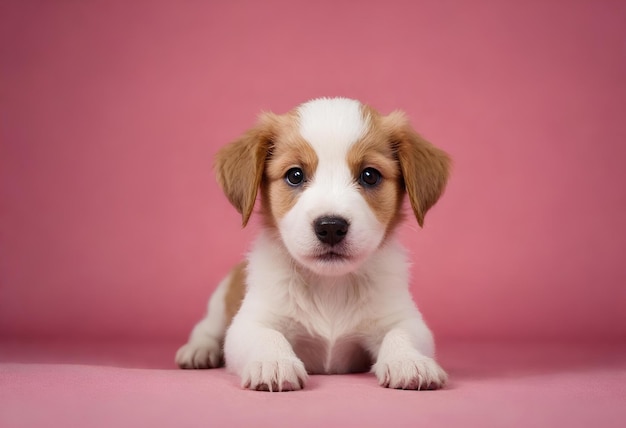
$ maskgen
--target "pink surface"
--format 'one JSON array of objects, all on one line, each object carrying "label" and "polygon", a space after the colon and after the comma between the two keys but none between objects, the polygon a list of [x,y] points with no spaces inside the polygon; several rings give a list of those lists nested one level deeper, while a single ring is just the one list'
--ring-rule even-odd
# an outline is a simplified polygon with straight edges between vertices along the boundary
[{"label": "pink surface", "polygon": [[224,370],[185,371],[173,369],[171,361],[173,346],[141,346],[124,344],[68,345],[7,344],[0,353],[0,419],[2,427],[76,426],[87,427],[126,427],[149,426],[186,427],[289,426],[312,427],[448,426],[487,427],[622,427],[626,416],[626,347],[545,345],[467,344],[441,347],[441,360],[452,376],[450,385],[442,391],[399,391],[380,388],[372,374],[323,376],[312,376],[306,390],[280,394],[241,390],[235,377]]},{"label": "pink surface", "polygon": [[[361,1],[233,1],[229,2],[107,1],[75,2],[4,1],[0,3],[0,411],[0,426],[215,426],[226,425],[381,426],[443,425],[466,426],[623,426],[624,419],[626,353],[619,345],[626,337],[626,167],[626,54],[626,3],[618,1]],[[419,230],[412,220],[401,233],[413,256],[414,295],[440,342],[462,339],[567,341],[569,346],[444,345],[440,355],[453,380],[449,390],[416,393],[379,389],[370,375],[315,377],[305,392],[281,395],[257,394],[239,390],[236,380],[222,370],[194,372],[172,370],[172,355],[202,313],[213,286],[245,252],[257,226],[240,231],[240,219],[218,189],[210,168],[214,151],[249,127],[261,109],[283,112],[310,98],[331,95],[354,97],[385,111],[404,109],[420,132],[453,155],[456,166],[447,192]],[[169,343],[161,346],[124,345],[138,340]],[[587,340],[608,345],[588,347]]]}]

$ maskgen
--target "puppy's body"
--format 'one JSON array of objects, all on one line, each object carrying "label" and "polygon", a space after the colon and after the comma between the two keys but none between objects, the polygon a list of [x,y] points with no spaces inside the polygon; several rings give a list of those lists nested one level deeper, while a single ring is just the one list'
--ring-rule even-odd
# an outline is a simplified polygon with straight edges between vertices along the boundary
[{"label": "puppy's body", "polygon": [[[409,294],[407,257],[393,234],[401,218],[401,205],[406,192],[420,226],[426,211],[438,200],[447,179],[448,159],[445,154],[419,137],[399,113],[383,116],[356,101],[344,99],[321,99],[312,101],[285,115],[266,115],[255,128],[219,152],[216,163],[219,181],[230,200],[242,214],[245,226],[255,202],[257,189],[261,190],[264,229],[249,254],[246,266],[239,266],[218,287],[210,301],[208,315],[194,329],[188,343],[179,350],[176,360],[181,367],[214,367],[219,364],[222,344],[227,367],[241,376],[243,386],[251,389],[284,390],[301,389],[309,373],[344,373],[372,369],[382,386],[408,389],[437,388],[445,383],[446,375],[435,361],[433,338]],[[238,312],[237,306],[244,281],[247,288]]]}]

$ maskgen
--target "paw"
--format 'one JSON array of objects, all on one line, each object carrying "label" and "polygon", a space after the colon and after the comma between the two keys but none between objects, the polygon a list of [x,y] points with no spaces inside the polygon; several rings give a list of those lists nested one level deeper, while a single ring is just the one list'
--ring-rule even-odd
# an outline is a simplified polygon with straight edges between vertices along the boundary
[{"label": "paw", "polygon": [[254,361],[247,364],[244,368],[242,374],[242,387],[250,389],[274,392],[275,391],[289,391],[302,389],[308,377],[303,363],[298,358],[292,357],[275,360]]},{"label": "paw", "polygon": [[212,338],[207,338],[200,341],[191,341],[183,346],[177,351],[175,360],[177,365],[181,368],[186,369],[202,369],[215,368],[221,366],[221,350],[219,342]]},{"label": "paw", "polygon": [[401,389],[419,390],[424,389],[439,389],[447,382],[447,374],[437,363],[434,359],[420,355],[403,358],[391,359],[383,361],[379,361],[373,366],[372,370],[375,374],[381,386],[390,388]]}]

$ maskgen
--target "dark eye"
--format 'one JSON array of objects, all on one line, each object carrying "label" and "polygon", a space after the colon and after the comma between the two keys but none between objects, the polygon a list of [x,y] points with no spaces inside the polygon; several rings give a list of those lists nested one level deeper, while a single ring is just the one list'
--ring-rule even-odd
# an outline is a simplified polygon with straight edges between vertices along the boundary
[{"label": "dark eye", "polygon": [[382,178],[380,172],[374,168],[368,167],[363,170],[359,178],[360,183],[365,187],[373,187],[379,184]]},{"label": "dark eye", "polygon": [[299,186],[303,183],[304,179],[304,173],[301,168],[296,167],[288,170],[285,176],[286,182],[291,186],[295,187]]}]

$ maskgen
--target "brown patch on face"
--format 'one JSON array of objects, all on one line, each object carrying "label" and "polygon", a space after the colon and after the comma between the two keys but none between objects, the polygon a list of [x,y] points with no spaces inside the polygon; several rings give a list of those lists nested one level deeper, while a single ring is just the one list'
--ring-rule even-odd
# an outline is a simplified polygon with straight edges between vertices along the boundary
[{"label": "brown patch on face", "polygon": [[241,306],[242,301],[245,295],[246,287],[245,285],[247,273],[246,275],[247,262],[243,261],[234,267],[231,272],[231,278],[224,298],[225,308],[225,313],[227,321],[227,325],[229,325]]},{"label": "brown patch on face", "polygon": [[449,174],[450,160],[448,155],[428,142],[415,132],[402,112],[394,112],[385,117],[369,106],[362,106],[363,117],[369,122],[369,130],[351,149],[348,154],[348,163],[357,182],[362,171],[369,166],[376,169],[382,174],[382,180],[379,185],[369,188],[362,186],[362,194],[380,222],[386,225],[387,234],[395,228],[402,219],[402,203],[405,192],[409,195],[410,202],[419,225],[423,226],[425,214],[437,201],[443,192]]},{"label": "brown patch on face", "polygon": [[347,157],[348,165],[357,184],[362,171],[367,168],[373,168],[379,171],[381,175],[381,180],[379,184],[373,187],[361,186],[361,193],[381,224],[386,225],[387,235],[401,221],[402,217],[401,207],[404,193],[404,187],[395,148],[381,125],[381,116],[377,111],[368,106],[362,106],[363,119],[369,123],[369,128],[363,137],[350,148]]},{"label": "brown patch on face", "polygon": [[297,167],[303,169],[305,181],[313,178],[318,162],[316,153],[306,140],[301,137],[296,112],[285,114],[281,129],[276,134],[271,153],[267,160],[261,188],[263,205],[263,217],[266,226],[276,227],[275,220],[283,217],[296,203],[299,195],[306,186],[306,182],[297,187],[290,186],[285,180],[286,173],[292,168]]},{"label": "brown patch on face", "polygon": [[261,212],[265,226],[275,227],[275,218],[280,218],[294,205],[301,188],[290,187],[284,180],[285,173],[292,167],[302,167],[306,178],[311,178],[317,166],[317,157],[313,149],[299,134],[297,112],[293,111],[283,115],[265,113],[261,116],[257,125],[249,130],[236,140],[219,150],[215,159],[215,167],[218,181],[230,202],[242,215],[243,227],[248,223],[255,204],[258,190],[261,189],[262,208]]}]

